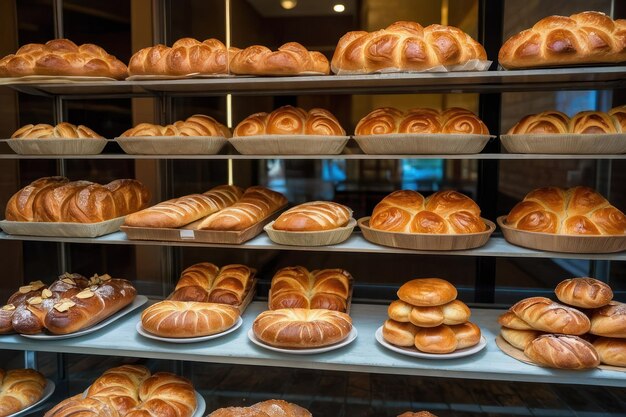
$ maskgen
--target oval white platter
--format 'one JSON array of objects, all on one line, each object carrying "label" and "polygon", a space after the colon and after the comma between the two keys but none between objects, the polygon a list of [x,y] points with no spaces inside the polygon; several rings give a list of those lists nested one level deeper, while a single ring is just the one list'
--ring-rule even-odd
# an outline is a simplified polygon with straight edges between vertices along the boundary
[{"label": "oval white platter", "polygon": [[158,336],[148,332],[143,327],[141,321],[137,322],[136,329],[139,334],[147,338],[170,343],[179,343],[179,344],[200,342],[215,339],[224,336],[238,329],[243,323],[242,317],[238,317],[237,321],[229,328],[222,332],[210,335],[196,337],[182,338],[171,338]]},{"label": "oval white platter", "polygon": [[255,344],[266,349],[278,352],[299,355],[314,354],[326,352],[338,349],[349,344],[357,338],[358,333],[355,327],[353,327],[347,337],[343,340],[334,344],[317,348],[295,349],[291,349],[276,347],[266,344],[257,338],[256,337],[252,328],[248,332],[248,338]]},{"label": "oval white platter", "polygon": [[481,336],[479,343],[473,346],[464,349],[460,349],[450,353],[444,354],[437,354],[421,352],[414,348],[401,347],[391,344],[384,339],[382,334],[383,326],[381,326],[376,330],[375,337],[376,339],[381,345],[390,350],[408,356],[426,359],[453,359],[460,358],[474,354],[485,348],[487,344],[485,337]]},{"label": "oval white platter", "polygon": [[46,385],[42,394],[41,399],[29,406],[15,413],[9,415],[6,417],[16,417],[25,415],[30,410],[41,404],[45,401],[54,393],[55,387],[54,382],[49,379],[46,379]]}]

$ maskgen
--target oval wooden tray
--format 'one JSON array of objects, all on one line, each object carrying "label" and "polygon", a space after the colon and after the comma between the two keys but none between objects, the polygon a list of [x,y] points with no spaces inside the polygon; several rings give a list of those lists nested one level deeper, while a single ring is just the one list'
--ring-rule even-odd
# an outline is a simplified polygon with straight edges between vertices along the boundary
[{"label": "oval wooden tray", "polygon": [[153,155],[169,155],[173,154],[180,155],[195,155],[199,154],[206,155],[210,155],[217,154],[223,147],[227,143],[227,139],[223,137],[197,136],[163,136],[159,137],[155,136],[116,137],[115,139],[126,154]]},{"label": "oval wooden tray", "polygon": [[99,138],[56,138],[54,139],[7,139],[6,142],[12,150],[18,154],[25,155],[92,155],[101,153],[107,143],[107,139]]},{"label": "oval wooden tray", "polygon": [[473,154],[480,153],[490,139],[496,137],[488,135],[448,134],[387,134],[381,135],[354,136],[354,138],[365,154],[405,154],[409,155],[413,154],[417,155],[424,154]]},{"label": "oval wooden tray", "polygon": [[619,154],[626,153],[626,134],[622,133],[620,134],[537,134],[501,135],[500,140],[508,152],[513,153],[521,153],[532,154],[536,153],[547,154]]},{"label": "oval wooden tray", "polygon": [[348,239],[357,223],[355,219],[351,218],[346,226],[331,230],[317,231],[305,231],[307,232],[275,230],[273,227],[274,222],[267,224],[264,228],[271,240],[276,243],[284,245],[297,246],[324,246],[338,244]]},{"label": "oval wooden tray", "polygon": [[246,155],[335,155],[341,153],[349,140],[348,136],[303,135],[302,135],[260,135],[254,136],[231,137],[229,141],[239,153]]}]

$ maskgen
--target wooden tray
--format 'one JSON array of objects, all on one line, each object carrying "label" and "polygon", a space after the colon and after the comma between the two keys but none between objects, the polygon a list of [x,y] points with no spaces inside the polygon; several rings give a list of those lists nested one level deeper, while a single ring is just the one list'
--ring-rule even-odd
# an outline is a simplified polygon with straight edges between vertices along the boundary
[{"label": "wooden tray", "polygon": [[151,155],[194,155],[198,154],[207,155],[217,154],[223,147],[227,143],[227,139],[223,137],[197,136],[135,136],[131,137],[116,137],[115,139],[126,154]]},{"label": "wooden tray", "polygon": [[485,245],[495,229],[495,224],[489,220],[482,218],[488,229],[480,233],[457,234],[426,234],[410,233],[392,232],[376,230],[369,227],[370,216],[359,219],[358,224],[366,240],[380,245],[406,249],[423,250],[462,250],[476,248]]},{"label": "wooden tray", "polygon": [[349,136],[304,135],[260,135],[256,136],[231,137],[229,141],[239,153],[247,155],[336,155],[341,153],[349,140]]},{"label": "wooden tray", "polygon": [[107,143],[107,139],[95,138],[84,138],[80,139],[72,138],[57,138],[53,139],[5,139],[6,142],[12,150],[18,154],[25,155],[91,155],[101,153]]},{"label": "wooden tray", "polygon": [[536,153],[547,154],[619,154],[626,153],[626,134],[622,133],[620,134],[543,134],[501,135],[500,140],[508,152],[513,153],[521,153],[532,154]]},{"label": "wooden tray", "polygon": [[497,222],[500,227],[507,242],[511,243],[515,245],[529,248],[548,251],[572,253],[612,253],[626,250],[626,235],[588,236],[590,235],[562,235],[550,233],[524,231],[516,229],[506,225],[505,220],[507,216],[501,216],[497,218]]},{"label": "wooden tray", "polygon": [[61,83],[77,83],[86,82],[109,81],[119,81],[111,77],[91,76],[73,76],[51,75],[30,75],[32,76],[14,77],[0,77],[0,85],[17,84],[31,84],[50,83],[54,84]]},{"label": "wooden tray", "polygon": [[340,243],[348,239],[357,223],[355,219],[351,218],[346,226],[331,230],[302,232],[300,231],[291,231],[275,230],[273,227],[274,222],[267,224],[264,228],[271,240],[276,243],[284,245],[297,246],[326,246]]},{"label": "wooden tray", "polygon": [[496,136],[484,135],[444,134],[386,134],[382,135],[353,136],[354,138],[365,154],[398,154],[409,155],[432,154],[473,154],[480,153],[490,139]]},{"label": "wooden tray", "polygon": [[43,236],[54,237],[96,237],[105,235],[117,231],[124,222],[125,216],[101,222],[93,223],[46,222],[28,222],[10,221],[4,220],[0,221],[0,228],[8,234],[15,235]]}]

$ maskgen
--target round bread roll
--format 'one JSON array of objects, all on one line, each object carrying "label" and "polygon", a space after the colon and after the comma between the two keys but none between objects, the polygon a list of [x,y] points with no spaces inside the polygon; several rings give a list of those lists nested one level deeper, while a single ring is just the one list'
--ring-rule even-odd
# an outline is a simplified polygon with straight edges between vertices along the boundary
[{"label": "round bread roll", "polygon": [[409,281],[402,285],[397,292],[398,297],[403,301],[414,306],[439,306],[450,302],[456,299],[457,295],[457,289],[449,282],[439,278],[421,278]]},{"label": "round bread roll", "polygon": [[532,326],[527,323],[518,317],[512,311],[508,311],[499,316],[498,321],[501,326],[511,329],[520,330],[533,330]]},{"label": "round bread roll", "polygon": [[389,305],[388,310],[388,314],[391,319],[401,322],[410,322],[415,325],[421,327],[434,327],[441,324],[452,325],[465,323],[469,320],[471,313],[469,307],[459,300],[454,300],[446,304],[440,306],[420,307],[413,306],[401,300],[396,300]]},{"label": "round bread roll", "polygon": [[13,133],[11,138],[16,139],[41,139],[72,138],[104,138],[84,125],[79,125],[77,126],[66,122],[62,122],[54,126],[46,124],[39,124],[35,125],[29,124],[22,127]]},{"label": "round bread roll", "polygon": [[428,328],[417,328],[414,340],[415,346],[419,351],[427,353],[441,354],[450,353],[456,350],[458,345],[456,334],[450,326],[440,325],[440,326]]},{"label": "round bread roll", "polygon": [[407,322],[406,323],[400,322],[391,319],[387,319],[384,324],[382,332],[384,340],[396,346],[409,347],[413,347],[415,344],[415,338],[418,328],[412,324]]},{"label": "round bread roll", "polygon": [[592,278],[585,277],[583,278],[577,278],[567,279],[559,283],[555,290],[556,295],[559,300],[564,303],[570,305],[583,308],[598,308],[606,305],[613,299],[613,293],[610,287],[603,282]]},{"label": "round bread roll", "polygon": [[626,367],[626,339],[609,338],[605,337],[598,337],[593,343],[594,346],[600,358],[601,363],[614,366]]},{"label": "round bread roll", "polygon": [[352,321],[349,315],[342,312],[320,309],[308,309],[297,308],[293,309],[287,309],[269,310],[261,313],[255,320],[252,327],[255,335],[258,339],[269,345],[284,348],[296,349],[301,348],[313,348],[325,346],[340,342],[347,337],[352,329]]},{"label": "round bread roll", "polygon": [[591,326],[589,318],[581,312],[573,308],[562,305],[544,297],[532,297],[522,300],[511,307],[510,310],[534,329],[544,331],[550,333],[556,333],[572,335],[581,335],[588,332]]},{"label": "round bread roll", "polygon": [[481,338],[481,331],[479,327],[475,324],[471,322],[466,322],[466,323],[455,325],[449,326],[450,328],[455,334],[457,341],[457,345],[456,350],[464,349],[475,345],[479,343]]},{"label": "round bread roll", "polygon": [[534,330],[519,330],[505,327],[501,327],[500,334],[504,340],[514,347],[520,350],[524,350],[528,344],[538,337],[544,333]]},{"label": "round bread roll", "polygon": [[45,377],[40,373],[32,369],[14,369],[6,371],[0,368],[0,416],[3,417],[11,415],[18,412],[40,400],[47,383]]},{"label": "round bread roll", "polygon": [[143,328],[147,331],[158,336],[174,338],[197,337],[220,333],[232,327],[240,316],[238,308],[225,304],[198,302],[174,301],[166,300],[157,303],[149,307],[142,313],[141,320]]},{"label": "round bread roll", "polygon": [[524,354],[531,360],[537,364],[549,367],[567,369],[587,369],[597,367],[600,363],[598,354],[593,346],[588,342],[576,336],[553,334],[547,334],[539,337],[530,342],[524,350]]},{"label": "round bread roll", "polygon": [[612,301],[607,305],[596,310],[592,313],[591,320],[591,326],[590,333],[600,336],[620,338],[626,338],[626,304]]}]

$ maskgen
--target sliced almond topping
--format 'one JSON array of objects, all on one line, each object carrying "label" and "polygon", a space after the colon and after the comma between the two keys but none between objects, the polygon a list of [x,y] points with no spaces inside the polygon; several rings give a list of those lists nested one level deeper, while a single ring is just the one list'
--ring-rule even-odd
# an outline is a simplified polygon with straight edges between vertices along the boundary
[{"label": "sliced almond topping", "polygon": [[63,277],[62,282],[72,285],[75,285],[76,284],[74,280],[71,278],[64,278]]},{"label": "sliced almond topping", "polygon": [[44,298],[48,298],[52,297],[53,294],[52,291],[46,288],[46,289],[43,290],[41,295],[43,299]]},{"label": "sliced almond topping", "polygon": [[107,281],[111,279],[111,276],[109,274],[105,274],[100,276],[101,281]]},{"label": "sliced almond topping", "polygon": [[90,289],[86,289],[77,294],[76,297],[80,299],[85,299],[90,298],[94,296],[94,294]]},{"label": "sliced almond topping", "polygon": [[32,297],[27,300],[27,303],[31,305],[34,305],[41,304],[43,300],[42,299],[41,297],[37,296],[36,297]]},{"label": "sliced almond topping", "polygon": [[98,289],[100,287],[97,285],[91,285],[89,288],[89,290],[94,291]]},{"label": "sliced almond topping", "polygon": [[38,280],[36,281],[30,282],[29,285],[34,289],[32,290],[37,290],[45,286],[45,285],[42,281]]},{"label": "sliced almond topping", "polygon": [[8,304],[4,306],[0,309],[7,311],[11,311],[16,309],[16,307],[12,304]]},{"label": "sliced almond topping", "polygon": [[19,287],[19,293],[24,294],[26,294],[32,291],[33,289],[32,285],[27,285]]},{"label": "sliced almond topping", "polygon": [[67,299],[64,299],[54,305],[54,309],[60,312],[64,312],[68,311],[71,307],[75,306],[75,303]]}]

